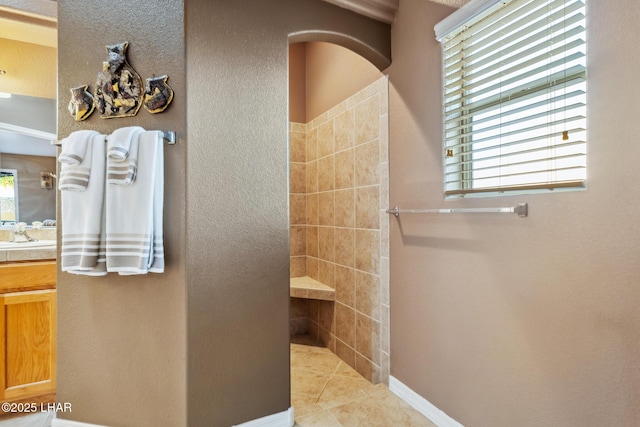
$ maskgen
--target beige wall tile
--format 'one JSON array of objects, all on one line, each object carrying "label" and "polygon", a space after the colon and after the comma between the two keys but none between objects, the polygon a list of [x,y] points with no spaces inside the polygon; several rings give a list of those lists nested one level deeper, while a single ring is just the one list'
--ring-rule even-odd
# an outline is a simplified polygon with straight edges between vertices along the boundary
[{"label": "beige wall tile", "polygon": [[322,259],[319,259],[319,281],[324,284],[332,288],[335,288],[335,271],[334,273],[335,266],[332,262],[326,261]]},{"label": "beige wall tile", "polygon": [[381,305],[381,316],[380,320],[381,324],[381,351],[389,353],[390,351],[390,327],[389,329],[390,321],[390,313],[389,306],[385,305]]},{"label": "beige wall tile", "polygon": [[335,151],[338,152],[353,147],[355,144],[355,130],[354,111],[353,109],[349,109],[335,118],[334,130],[335,134]]},{"label": "beige wall tile", "polygon": [[319,225],[318,197],[318,193],[314,193],[306,195],[306,221],[307,225]]},{"label": "beige wall tile", "polygon": [[306,276],[306,256],[297,256],[295,257],[290,257],[290,277],[302,277]]},{"label": "beige wall tile", "polygon": [[290,226],[290,256],[302,256],[306,255],[306,226]]},{"label": "beige wall tile", "polygon": [[308,300],[299,298],[290,298],[290,318],[304,317],[308,317]]},{"label": "beige wall tile", "polygon": [[307,125],[304,123],[290,122],[290,125],[289,130],[295,132],[301,132],[306,134],[307,130]]},{"label": "beige wall tile", "polygon": [[334,222],[337,227],[355,227],[355,189],[348,189],[344,190],[335,191],[335,215]]},{"label": "beige wall tile", "polygon": [[354,110],[355,116],[355,127],[356,145],[368,142],[377,138],[379,134],[379,119],[380,115],[379,104],[379,95],[375,94],[362,102],[355,106]]},{"label": "beige wall tile", "polygon": [[380,280],[378,275],[374,275],[362,272],[363,271],[356,271],[356,310],[376,320],[380,320]]},{"label": "beige wall tile", "polygon": [[355,267],[355,230],[351,228],[335,228],[334,242],[335,244],[335,263],[347,267]]},{"label": "beige wall tile", "polygon": [[309,311],[308,317],[310,321],[310,322],[314,323],[317,325],[319,322],[319,301],[315,299],[309,299],[309,305],[308,303]]},{"label": "beige wall tile", "polygon": [[355,356],[356,354],[354,348],[350,347],[346,343],[336,337],[336,355],[342,360],[350,366],[350,367],[355,369]]},{"label": "beige wall tile", "polygon": [[319,324],[320,328],[328,331],[333,332],[335,328],[334,325],[334,306],[335,306],[334,302],[326,301],[319,301]]},{"label": "beige wall tile", "polygon": [[319,223],[321,225],[329,226],[333,226],[335,222],[334,217],[334,211],[335,205],[334,196],[334,192],[330,191],[328,192],[318,193],[318,201]]},{"label": "beige wall tile", "polygon": [[289,135],[290,135],[289,149],[290,153],[290,162],[298,162],[302,163],[306,162],[306,142],[305,144],[306,137],[304,132],[296,132],[292,131]]},{"label": "beige wall tile", "polygon": [[318,191],[318,166],[317,161],[313,161],[306,164],[306,193],[314,193]]},{"label": "beige wall tile", "polygon": [[357,352],[356,354],[356,371],[365,378],[372,382],[374,384],[380,383],[380,367],[370,361]]},{"label": "beige wall tile", "polygon": [[334,154],[335,149],[334,146],[334,123],[332,119],[328,121],[323,123],[318,126],[317,135],[318,157],[319,158]]},{"label": "beige wall tile", "polygon": [[388,257],[381,257],[380,262],[380,278],[381,300],[381,304],[389,306],[390,305],[389,284],[389,273],[390,261]]},{"label": "beige wall tile", "polygon": [[379,232],[378,230],[368,230],[356,229],[356,269],[364,271],[373,274],[379,274],[379,265],[380,261],[379,248],[380,243]]},{"label": "beige wall tile", "polygon": [[379,133],[380,149],[380,162],[389,162],[389,147],[388,143],[389,133],[389,122],[388,115],[384,115],[380,117],[380,129]]},{"label": "beige wall tile", "polygon": [[309,256],[307,256],[307,276],[317,280],[319,279],[318,272],[318,258]]},{"label": "beige wall tile", "polygon": [[356,311],[336,301],[335,306],[336,337],[350,347],[355,348],[356,332]]},{"label": "beige wall tile", "polygon": [[380,220],[380,241],[381,239],[380,248],[381,251],[380,254],[381,257],[389,257],[389,232],[390,234],[389,225],[389,220],[390,215],[383,210],[379,210]]},{"label": "beige wall tile", "polygon": [[355,186],[361,186],[372,185],[379,184],[379,144],[378,139],[364,144],[357,146],[355,150]]},{"label": "beige wall tile", "polygon": [[383,211],[391,207],[389,197],[389,163],[381,163],[380,166],[380,207]]},{"label": "beige wall tile", "polygon": [[326,261],[333,262],[334,260],[334,227],[319,227],[318,232],[318,236],[319,258]]},{"label": "beige wall tile", "polygon": [[378,185],[356,188],[356,228],[376,229],[380,229],[380,199],[379,195],[380,189]]},{"label": "beige wall tile", "polygon": [[299,224],[303,225],[306,224],[306,195],[302,194],[290,194],[290,224]]},{"label": "beige wall tile", "polygon": [[318,158],[317,145],[317,128],[311,128],[306,135],[306,161],[309,162],[316,160]]},{"label": "beige wall tile", "polygon": [[339,152],[335,156],[335,189],[341,189],[354,187],[355,179],[355,163],[354,159],[355,155],[355,150],[352,148]]},{"label": "beige wall tile", "polygon": [[307,181],[306,172],[306,165],[302,163],[290,163],[290,187],[289,189],[290,193],[300,193],[304,194],[306,191],[306,185]]},{"label": "beige wall tile", "polygon": [[318,257],[318,226],[306,226],[306,255],[313,257]]},{"label": "beige wall tile", "polygon": [[335,188],[335,155],[331,155],[319,159],[317,167],[318,167],[317,174],[318,172],[318,191],[329,191]]},{"label": "beige wall tile", "polygon": [[356,351],[378,365],[380,358],[380,323],[363,314],[356,313]]},{"label": "beige wall tile", "polygon": [[352,268],[336,265],[335,270],[335,281],[336,301],[353,308],[355,305],[355,270]]}]

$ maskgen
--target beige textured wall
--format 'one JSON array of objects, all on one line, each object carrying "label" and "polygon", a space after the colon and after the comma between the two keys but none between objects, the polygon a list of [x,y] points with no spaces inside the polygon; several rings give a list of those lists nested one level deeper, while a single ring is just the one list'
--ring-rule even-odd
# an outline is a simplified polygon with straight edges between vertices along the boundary
[{"label": "beige textured wall", "polygon": [[345,41],[361,40],[374,51],[386,51],[384,40],[388,42],[389,28],[318,0],[281,0],[274,2],[247,0],[229,2],[197,0],[186,2],[187,37],[188,103],[187,199],[188,342],[188,426],[228,426],[287,410],[290,405],[288,308],[289,298],[288,133],[288,43],[290,34],[300,38],[332,34]]},{"label": "beige textured wall", "polygon": [[291,43],[289,46],[289,55],[288,59],[289,63],[289,119],[291,122],[306,123],[306,49],[307,43]]},{"label": "beige textured wall", "polygon": [[[165,273],[140,276],[121,276],[113,274],[98,279],[58,272],[58,336],[57,401],[72,403],[73,412],[57,414],[61,418],[101,425],[127,427],[186,426],[186,285],[185,251],[186,135],[186,91],[184,49],[183,5],[182,1],[160,0],[151,5],[144,1],[87,2],[80,0],[59,0],[58,4],[59,68],[58,137],[63,138],[78,129],[95,129],[106,134],[121,126],[139,125],[146,128],[177,131],[178,145],[165,147],[165,178],[164,239],[166,259]],[[164,113],[152,115],[142,108],[133,118],[102,119],[97,112],[84,122],[75,122],[66,109],[69,99],[69,89],[86,83],[94,88],[97,75],[107,56],[105,45],[125,41],[129,41],[129,62],[143,78],[166,73],[175,92],[174,101]]]},{"label": "beige textured wall", "polygon": [[309,122],[318,116],[380,78],[380,72],[366,59],[359,55],[355,55],[348,49],[331,43],[319,42],[308,42],[306,49],[306,96],[307,100],[306,109],[306,118],[305,122]]},{"label": "beige textured wall", "polygon": [[393,63],[390,69],[390,127],[391,203],[402,208],[507,206],[526,200],[531,210],[528,219],[496,215],[405,215],[391,221],[391,374],[464,425],[478,427],[640,425],[640,327],[640,263],[640,191],[635,178],[640,149],[637,143],[636,89],[640,56],[635,55],[640,38],[636,28],[640,13],[636,0],[588,1],[588,187],[585,191],[444,201],[442,188],[440,48],[434,39],[433,25],[453,10],[421,0],[401,0],[399,12],[392,29]]},{"label": "beige textured wall", "polygon": [[0,92],[6,92],[21,95],[55,99],[57,95],[57,53],[56,48],[43,46],[0,38],[0,51],[2,55],[0,62],[0,69],[6,70],[8,74],[0,75]]}]

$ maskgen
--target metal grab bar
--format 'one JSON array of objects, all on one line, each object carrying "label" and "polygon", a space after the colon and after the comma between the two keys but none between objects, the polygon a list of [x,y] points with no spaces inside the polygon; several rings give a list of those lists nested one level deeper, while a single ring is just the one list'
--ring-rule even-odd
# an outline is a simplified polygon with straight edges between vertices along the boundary
[{"label": "metal grab bar", "polygon": [[397,206],[391,209],[387,209],[386,213],[399,217],[400,213],[407,214],[438,213],[436,214],[459,213],[516,213],[519,217],[524,218],[528,216],[528,203],[519,203],[516,207],[483,208],[455,208],[433,209],[412,209],[408,210],[400,209]]}]

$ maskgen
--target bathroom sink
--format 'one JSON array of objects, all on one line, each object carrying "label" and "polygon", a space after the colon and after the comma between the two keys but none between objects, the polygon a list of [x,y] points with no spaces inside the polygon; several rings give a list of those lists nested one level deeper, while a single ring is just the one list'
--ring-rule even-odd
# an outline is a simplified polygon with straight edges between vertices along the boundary
[{"label": "bathroom sink", "polygon": [[44,249],[55,249],[56,245],[56,240],[39,240],[35,241],[19,242],[14,242],[0,241],[0,250],[21,250]]}]

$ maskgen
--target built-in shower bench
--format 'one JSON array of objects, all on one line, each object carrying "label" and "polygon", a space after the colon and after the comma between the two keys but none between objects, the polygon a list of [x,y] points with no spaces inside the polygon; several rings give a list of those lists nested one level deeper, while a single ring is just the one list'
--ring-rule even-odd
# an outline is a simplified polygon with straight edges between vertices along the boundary
[{"label": "built-in shower bench", "polygon": [[327,285],[320,282],[309,277],[305,276],[305,277],[290,278],[290,297],[309,299],[313,299],[331,301],[335,301],[335,290]]}]

